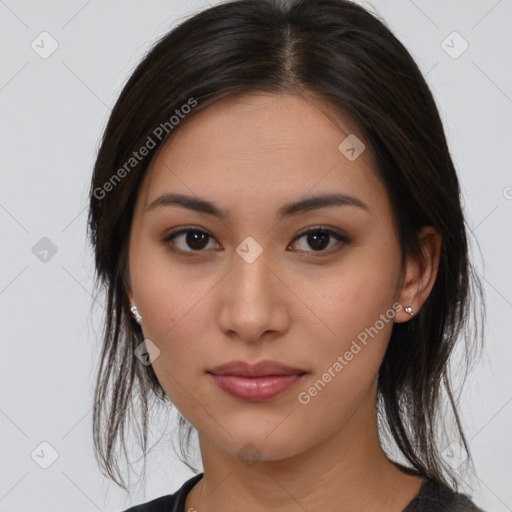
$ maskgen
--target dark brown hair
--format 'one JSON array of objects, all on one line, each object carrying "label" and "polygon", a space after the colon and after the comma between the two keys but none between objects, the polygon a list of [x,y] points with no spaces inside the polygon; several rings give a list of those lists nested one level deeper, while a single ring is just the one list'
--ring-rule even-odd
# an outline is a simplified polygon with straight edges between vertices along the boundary
[{"label": "dark brown hair", "polygon": [[[93,422],[95,454],[104,473],[126,489],[116,455],[119,442],[126,456],[125,429],[136,397],[141,403],[134,420],[143,422],[140,440],[144,455],[147,447],[148,409],[152,398],[170,402],[151,368],[134,357],[134,349],[144,340],[142,331],[129,312],[127,250],[133,211],[140,183],[152,158],[172,134],[201,110],[227,95],[258,91],[279,94],[295,93],[311,95],[345,113],[359,126],[375,157],[376,173],[387,189],[395,216],[403,259],[418,250],[416,236],[422,226],[434,226],[443,238],[437,279],[430,295],[415,317],[404,323],[396,323],[378,377],[380,427],[387,429],[407,462],[420,473],[457,489],[457,480],[440,456],[447,443],[437,436],[443,386],[455,417],[457,436],[472,461],[457,411],[458,400],[453,397],[449,360],[459,335],[464,334],[466,376],[472,359],[470,352],[479,337],[470,332],[468,319],[476,320],[478,309],[473,300],[482,295],[480,283],[470,262],[459,185],[436,104],[427,84],[411,55],[377,16],[348,0],[235,0],[209,8],[185,20],[156,43],[132,73],[112,111],[98,153],[91,182],[88,233],[95,252],[95,289],[107,294],[102,348],[96,383]],[[180,416],[180,428],[187,427],[186,442],[180,445],[184,456],[192,427]],[[144,157],[138,153],[141,147],[152,147]]]}]

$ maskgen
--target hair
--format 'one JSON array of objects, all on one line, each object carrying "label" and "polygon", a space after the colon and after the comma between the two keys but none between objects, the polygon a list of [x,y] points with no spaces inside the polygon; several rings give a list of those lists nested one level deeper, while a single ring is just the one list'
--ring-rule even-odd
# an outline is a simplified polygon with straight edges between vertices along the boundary
[{"label": "hair", "polygon": [[[116,455],[118,446],[126,452],[125,426],[129,424],[134,398],[141,402],[134,420],[143,422],[140,441],[145,458],[150,399],[170,402],[150,365],[140,364],[133,351],[144,339],[142,331],[131,315],[127,291],[129,284],[127,258],[130,228],[139,186],[147,168],[157,152],[176,130],[213,102],[233,94],[261,93],[309,95],[345,114],[359,126],[375,157],[375,172],[387,190],[395,218],[402,258],[412,254],[421,255],[416,235],[423,226],[432,226],[443,236],[437,277],[431,293],[417,314],[407,322],[394,324],[388,347],[378,374],[378,421],[388,429],[401,454],[418,473],[457,490],[457,478],[443,462],[438,426],[443,386],[456,421],[456,433],[471,462],[471,455],[457,411],[458,401],[453,395],[449,359],[459,337],[464,334],[466,377],[477,336],[471,335],[469,318],[476,324],[476,313],[485,309],[474,306],[477,292],[482,297],[481,285],[471,263],[458,179],[447,144],[440,116],[430,89],[410,54],[379,17],[349,0],[231,0],[192,15],[157,41],[137,66],[124,87],[112,111],[103,134],[91,180],[88,231],[95,258],[95,291],[105,291],[107,296],[100,363],[97,371],[93,416],[94,451],[102,473],[126,490]],[[178,426],[187,430],[186,440],[181,437],[181,454],[186,456],[192,427],[181,415]],[[143,157],[133,155],[151,141],[152,149]],[[186,459],[181,460],[196,472]]]}]

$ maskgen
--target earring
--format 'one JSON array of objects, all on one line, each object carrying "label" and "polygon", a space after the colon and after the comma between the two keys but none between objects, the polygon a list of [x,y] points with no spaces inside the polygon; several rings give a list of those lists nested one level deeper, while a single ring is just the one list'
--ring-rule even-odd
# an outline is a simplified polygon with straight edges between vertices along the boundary
[{"label": "earring", "polygon": [[142,318],[140,314],[139,314],[136,306],[135,305],[130,308],[130,309],[134,317],[136,322],[140,324],[142,322],[140,322]]},{"label": "earring", "polygon": [[405,311],[411,315],[412,316],[414,316],[414,313],[412,313],[412,307],[408,306],[406,308],[405,306]]}]

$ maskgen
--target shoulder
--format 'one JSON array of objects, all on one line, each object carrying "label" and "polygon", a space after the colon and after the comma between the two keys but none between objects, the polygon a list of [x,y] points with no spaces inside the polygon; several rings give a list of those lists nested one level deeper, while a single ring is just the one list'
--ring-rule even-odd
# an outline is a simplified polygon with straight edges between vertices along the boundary
[{"label": "shoulder", "polygon": [[419,494],[409,505],[403,512],[485,512],[477,507],[473,501],[467,495],[456,492],[446,486],[426,478]]},{"label": "shoulder", "polygon": [[187,495],[192,488],[202,477],[203,473],[196,475],[188,480],[173,494],[166,495],[132,507],[123,511],[124,512],[183,512]]}]

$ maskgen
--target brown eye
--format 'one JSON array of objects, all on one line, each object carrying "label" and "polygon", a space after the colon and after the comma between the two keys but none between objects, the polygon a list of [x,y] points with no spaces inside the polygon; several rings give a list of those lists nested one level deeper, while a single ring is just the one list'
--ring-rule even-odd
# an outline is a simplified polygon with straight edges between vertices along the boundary
[{"label": "brown eye", "polygon": [[[162,242],[171,250],[189,256],[199,255],[207,252],[209,242],[214,239],[210,234],[203,230],[195,228],[183,228],[163,237]],[[308,230],[297,237],[291,245],[297,245],[296,241],[304,238],[305,242],[303,248],[297,249],[302,252],[318,253],[319,256],[337,251],[341,247],[336,247],[350,242],[349,238],[333,230],[320,227],[316,227]],[[218,244],[215,248],[220,248]]]},{"label": "brown eye", "polygon": [[321,228],[313,228],[298,236],[295,240],[305,239],[305,245],[306,245],[313,250],[308,250],[308,247],[299,250],[306,252],[329,253],[334,251],[330,250],[325,250],[334,239],[334,244],[331,244],[331,248],[341,244],[341,243],[345,244],[350,242],[348,238],[345,236],[329,229]]},{"label": "brown eye", "polygon": [[182,229],[171,234],[165,237],[162,241],[172,249],[184,253],[205,252],[204,250],[208,245],[209,239],[213,239],[213,237],[203,230],[186,228],[188,229]]}]

